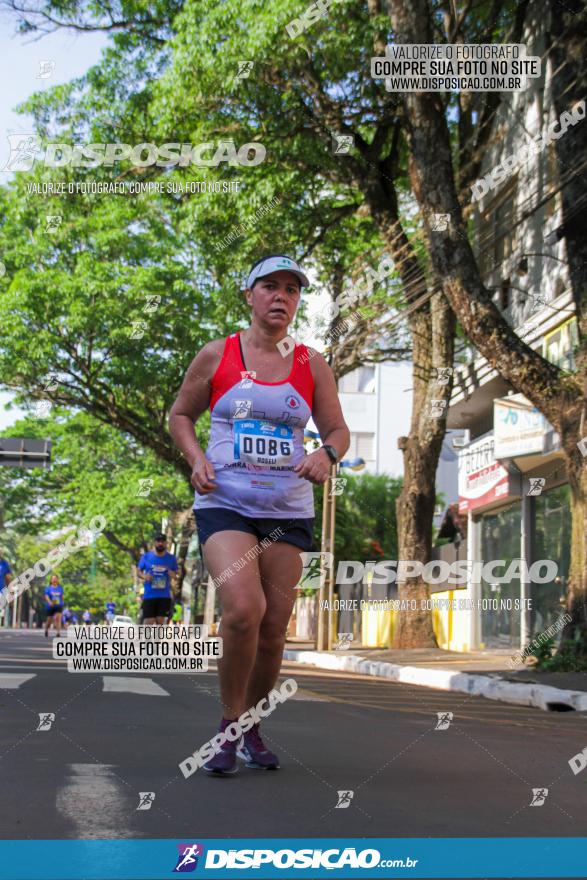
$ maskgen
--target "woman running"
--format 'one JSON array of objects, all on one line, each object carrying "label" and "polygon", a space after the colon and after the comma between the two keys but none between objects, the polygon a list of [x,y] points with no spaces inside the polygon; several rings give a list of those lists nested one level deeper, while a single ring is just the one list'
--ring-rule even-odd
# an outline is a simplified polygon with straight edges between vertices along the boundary
[{"label": "woman running", "polygon": [[[310,283],[296,262],[282,255],[270,255],[253,264],[244,293],[251,310],[251,325],[245,330],[206,344],[191,363],[169,417],[171,436],[191,466],[197,528],[206,566],[219,589],[222,611],[219,633],[223,640],[223,656],[218,665],[224,714],[218,732],[266,697],[276,683],[282,660],[285,636],[302,570],[301,552],[311,550],[314,510],[312,485],[326,482],[332,466],[348,449],[350,437],[341,409],[334,375],[322,355],[294,341],[286,334],[300,301],[301,287]],[[239,742],[227,742],[203,767],[211,773],[235,773],[237,754],[255,769],[278,769],[278,757],[265,747],[256,723]],[[211,411],[211,432],[206,453],[198,446],[193,425],[209,407]],[[304,428],[311,415],[325,445],[307,456],[303,444]]]}]

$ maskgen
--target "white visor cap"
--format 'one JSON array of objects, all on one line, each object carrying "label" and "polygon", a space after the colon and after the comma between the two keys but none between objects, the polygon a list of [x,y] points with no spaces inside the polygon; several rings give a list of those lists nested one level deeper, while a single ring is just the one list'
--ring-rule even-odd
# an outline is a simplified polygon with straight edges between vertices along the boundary
[{"label": "white visor cap", "polygon": [[302,271],[296,262],[284,256],[272,256],[264,260],[253,268],[247,279],[246,287],[251,288],[258,279],[277,271],[288,271],[295,275],[299,280],[302,286],[309,287],[310,283],[307,277]]}]

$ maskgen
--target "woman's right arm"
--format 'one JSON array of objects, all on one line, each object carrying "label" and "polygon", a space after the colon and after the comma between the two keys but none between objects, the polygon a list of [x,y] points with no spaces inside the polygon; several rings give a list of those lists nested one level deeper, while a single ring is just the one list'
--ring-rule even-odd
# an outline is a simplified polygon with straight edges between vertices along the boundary
[{"label": "woman's right arm", "polygon": [[194,427],[198,419],[209,407],[211,380],[221,359],[224,348],[224,340],[216,340],[205,345],[192,362],[187,372],[177,397],[171,409],[169,419],[169,427],[172,438],[192,468],[191,483],[199,494],[206,494],[217,488],[214,484],[215,479],[213,466],[207,459],[196,438]]}]

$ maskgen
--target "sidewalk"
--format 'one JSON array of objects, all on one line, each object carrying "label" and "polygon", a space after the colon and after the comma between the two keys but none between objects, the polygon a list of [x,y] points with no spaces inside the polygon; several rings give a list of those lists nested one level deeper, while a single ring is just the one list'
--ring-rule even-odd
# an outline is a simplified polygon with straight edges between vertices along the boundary
[{"label": "sidewalk", "polygon": [[542,672],[520,665],[512,669],[509,662],[513,649],[498,649],[463,653],[434,649],[419,649],[407,650],[355,648],[318,653],[310,642],[290,641],[286,645],[283,659],[328,669],[337,669],[414,685],[472,694],[519,705],[533,706],[549,711],[587,711],[587,673],[564,673]]}]

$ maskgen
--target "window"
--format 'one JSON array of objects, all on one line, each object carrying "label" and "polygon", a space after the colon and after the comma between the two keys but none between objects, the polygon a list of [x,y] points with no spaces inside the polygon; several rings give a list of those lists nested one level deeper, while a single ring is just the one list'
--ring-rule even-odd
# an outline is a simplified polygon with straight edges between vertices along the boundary
[{"label": "window", "polygon": [[338,383],[338,388],[339,392],[350,393],[375,393],[375,366],[363,366],[347,374],[340,379]]},{"label": "window", "polygon": [[576,317],[574,316],[549,333],[545,334],[543,342],[543,357],[563,369],[571,372],[575,370],[575,350],[578,345],[578,330]]},{"label": "window", "polygon": [[482,216],[479,239],[479,263],[482,276],[486,278],[494,272],[499,272],[503,263],[513,252],[516,246],[516,230],[514,226],[516,219],[515,204],[516,200],[517,182],[515,181],[508,188],[500,193],[493,201],[487,210]]},{"label": "window", "polygon": [[360,433],[362,434],[357,434],[357,456],[362,458],[366,461],[374,459],[373,451],[374,441],[374,434]]},{"label": "window", "polygon": [[498,305],[501,311],[505,311],[509,308],[510,304],[510,279],[505,279],[501,284],[499,290],[499,294]]},{"label": "window", "polygon": [[374,460],[374,433],[357,433],[353,432],[351,435],[349,449],[345,457],[351,459],[359,457],[364,459],[366,462]]}]

